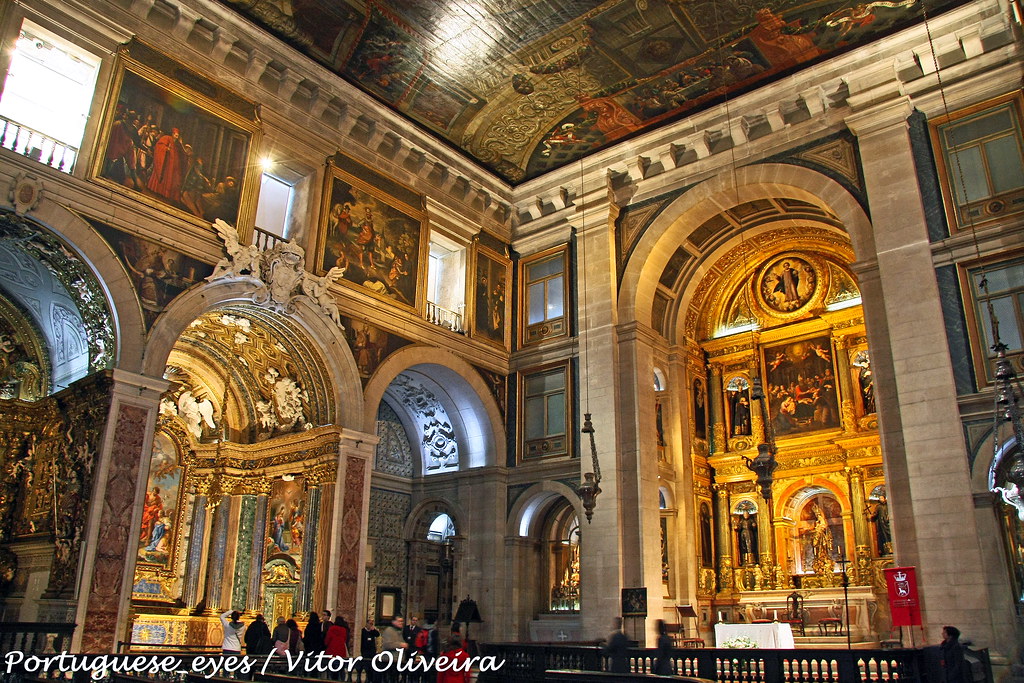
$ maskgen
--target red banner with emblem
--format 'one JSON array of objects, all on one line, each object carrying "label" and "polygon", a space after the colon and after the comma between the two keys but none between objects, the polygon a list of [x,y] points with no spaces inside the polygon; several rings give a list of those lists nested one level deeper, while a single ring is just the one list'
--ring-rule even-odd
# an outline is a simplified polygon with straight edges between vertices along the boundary
[{"label": "red banner with emblem", "polygon": [[893,626],[909,626],[922,625],[915,567],[892,567],[884,570],[888,596]]}]

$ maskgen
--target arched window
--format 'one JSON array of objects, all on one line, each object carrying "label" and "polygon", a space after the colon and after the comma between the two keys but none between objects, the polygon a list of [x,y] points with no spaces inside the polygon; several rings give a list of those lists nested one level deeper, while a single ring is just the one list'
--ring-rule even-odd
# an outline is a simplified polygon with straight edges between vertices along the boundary
[{"label": "arched window", "polygon": [[444,542],[456,534],[454,522],[449,515],[445,513],[441,513],[432,521],[426,536],[427,540],[438,542]]},{"label": "arched window", "polygon": [[550,529],[549,539],[550,559],[550,611],[575,612],[579,610],[580,584],[580,557],[579,553],[580,535],[579,521],[573,509],[567,505],[562,511],[556,514]]}]

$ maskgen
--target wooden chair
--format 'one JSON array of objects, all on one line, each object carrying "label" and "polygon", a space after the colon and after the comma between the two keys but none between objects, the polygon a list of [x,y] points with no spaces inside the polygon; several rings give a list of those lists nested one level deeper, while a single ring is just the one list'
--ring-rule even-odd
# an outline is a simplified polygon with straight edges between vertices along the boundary
[{"label": "wooden chair", "polygon": [[787,607],[785,617],[779,620],[782,623],[788,623],[795,632],[799,628],[800,636],[805,636],[806,618],[806,614],[803,603],[805,598],[798,592],[793,592],[787,598]]}]

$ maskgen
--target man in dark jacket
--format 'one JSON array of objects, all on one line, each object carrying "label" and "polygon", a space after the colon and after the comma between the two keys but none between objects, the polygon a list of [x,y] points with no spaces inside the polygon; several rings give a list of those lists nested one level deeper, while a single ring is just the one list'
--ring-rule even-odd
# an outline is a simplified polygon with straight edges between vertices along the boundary
[{"label": "man in dark jacket", "polygon": [[272,647],[271,634],[269,629],[262,614],[258,614],[244,634],[244,639],[247,655],[254,656],[265,655],[271,652]]}]

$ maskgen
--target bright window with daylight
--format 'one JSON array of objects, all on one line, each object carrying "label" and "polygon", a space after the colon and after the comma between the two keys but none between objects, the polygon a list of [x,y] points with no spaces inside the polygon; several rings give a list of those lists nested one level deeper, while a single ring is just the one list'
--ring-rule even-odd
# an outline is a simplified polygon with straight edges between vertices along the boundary
[{"label": "bright window with daylight", "polygon": [[3,146],[64,171],[70,172],[81,144],[93,96],[97,71],[100,63],[99,58],[75,47],[28,20],[24,20],[11,60],[0,101],[0,114],[3,133],[0,139]]}]

